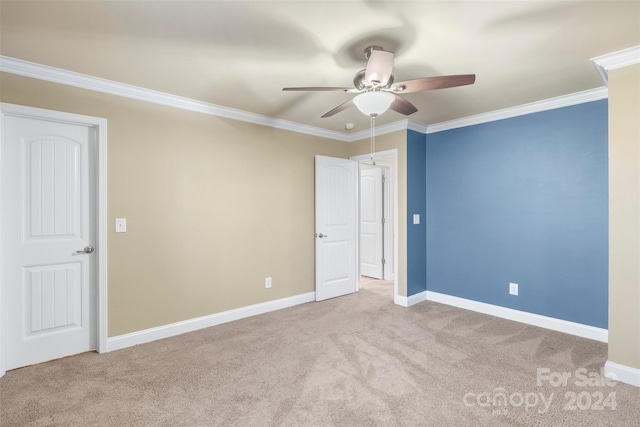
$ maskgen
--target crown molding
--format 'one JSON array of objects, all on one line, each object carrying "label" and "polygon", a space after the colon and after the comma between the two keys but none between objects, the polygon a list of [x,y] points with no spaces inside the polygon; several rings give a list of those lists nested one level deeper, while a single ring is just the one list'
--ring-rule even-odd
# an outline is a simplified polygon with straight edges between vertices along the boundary
[{"label": "crown molding", "polygon": [[629,48],[592,58],[591,60],[602,78],[605,85],[608,85],[608,71],[640,63],[640,46],[636,46]]},{"label": "crown molding", "polygon": [[[330,130],[240,110],[122,83],[0,55],[0,71],[23,76],[133,99],[245,122],[344,142],[352,142],[368,138],[371,134],[369,129],[349,134]],[[605,87],[572,94],[453,120],[427,125],[406,119],[376,127],[376,135],[382,135],[403,130],[411,130],[426,134],[508,118],[607,98],[609,92]],[[606,59],[607,69],[612,69],[638,62],[640,46],[600,57],[612,57]]]},{"label": "crown molding", "polygon": [[407,130],[410,130],[425,134],[426,134],[428,130],[428,126],[421,123],[416,122],[408,120],[407,126]]},{"label": "crown molding", "polygon": [[346,141],[350,138],[347,134],[289,121],[209,103],[153,90],[61,69],[5,56],[0,56],[0,71],[37,79],[124,97],[216,116],[289,131],[342,141]]},{"label": "crown molding", "polygon": [[[426,126],[406,119],[395,122],[375,127],[375,136],[378,136],[395,132],[405,130],[416,130],[423,133],[426,131]],[[370,128],[365,130],[360,131],[348,135],[347,142],[352,142],[370,138]]]},{"label": "crown molding", "polygon": [[[375,135],[378,136],[404,130],[413,130],[424,134],[427,133],[427,125],[406,119],[380,126],[376,126],[376,131]],[[347,142],[359,141],[370,137],[370,130],[367,129],[348,135]]]},{"label": "crown molding", "polygon": [[570,106],[608,98],[608,88],[602,87],[576,93],[534,102],[522,105],[452,120],[427,126],[427,133],[433,133],[468,126],[490,122],[508,118]]}]

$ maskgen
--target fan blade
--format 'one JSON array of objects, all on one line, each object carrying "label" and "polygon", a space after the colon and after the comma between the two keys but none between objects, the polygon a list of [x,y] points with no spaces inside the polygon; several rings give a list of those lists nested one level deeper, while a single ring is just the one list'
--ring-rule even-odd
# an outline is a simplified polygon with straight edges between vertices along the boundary
[{"label": "fan blade", "polygon": [[394,53],[381,50],[372,50],[368,60],[365,75],[365,82],[370,83],[375,83],[380,86],[385,86],[389,80],[393,71]]},{"label": "fan blade", "polygon": [[473,84],[475,81],[475,74],[467,74],[465,75],[452,75],[448,76],[426,77],[398,82],[393,85],[391,89],[393,92],[400,93],[408,93],[440,89],[453,87]]},{"label": "fan blade", "polygon": [[345,92],[350,90],[353,88],[341,87],[287,87],[282,89],[284,91],[345,91]]},{"label": "fan blade", "polygon": [[323,118],[330,117],[340,112],[353,105],[352,99],[339,105],[333,109],[321,116]]},{"label": "fan blade", "polygon": [[416,107],[408,101],[398,95],[394,95],[396,99],[392,103],[389,108],[392,110],[405,115],[409,115],[414,113],[418,111]]}]

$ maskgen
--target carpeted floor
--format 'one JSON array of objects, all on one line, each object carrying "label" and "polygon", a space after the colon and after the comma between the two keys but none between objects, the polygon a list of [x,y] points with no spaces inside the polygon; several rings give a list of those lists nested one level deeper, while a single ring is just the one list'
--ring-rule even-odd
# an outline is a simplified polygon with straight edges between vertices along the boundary
[{"label": "carpeted floor", "polygon": [[[599,384],[600,373],[608,354],[605,344],[430,302],[420,303],[408,309],[393,305],[390,282],[369,282],[356,294],[317,303],[310,303],[155,342],[105,354],[88,353],[8,372],[0,381],[0,424],[4,426],[149,426],[313,426],[328,425],[485,426],[526,425],[589,426],[593,425],[640,426],[640,389],[620,383],[611,386]],[[565,372],[569,375],[565,384],[551,384]],[[585,376],[593,381],[583,385]]]}]

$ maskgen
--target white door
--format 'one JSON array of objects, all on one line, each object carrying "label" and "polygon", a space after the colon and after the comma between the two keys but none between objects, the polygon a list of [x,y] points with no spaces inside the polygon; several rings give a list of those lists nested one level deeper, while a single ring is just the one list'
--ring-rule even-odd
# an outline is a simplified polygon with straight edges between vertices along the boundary
[{"label": "white door", "polygon": [[383,199],[383,168],[375,166],[367,167],[363,165],[360,174],[360,271],[361,275],[379,279],[383,279],[383,247],[384,243],[383,238],[383,217],[384,212]]},{"label": "white door", "polygon": [[316,301],[327,299],[355,292],[356,288],[356,266],[357,262],[356,243],[356,202],[357,166],[355,161],[316,155],[315,162],[316,259]]},{"label": "white door", "polygon": [[90,254],[95,241],[96,131],[92,127],[33,118],[5,115],[3,120],[1,179],[2,186],[1,265],[0,288],[3,318],[2,327],[4,368],[7,370],[91,350],[96,348],[96,327],[95,254]]}]

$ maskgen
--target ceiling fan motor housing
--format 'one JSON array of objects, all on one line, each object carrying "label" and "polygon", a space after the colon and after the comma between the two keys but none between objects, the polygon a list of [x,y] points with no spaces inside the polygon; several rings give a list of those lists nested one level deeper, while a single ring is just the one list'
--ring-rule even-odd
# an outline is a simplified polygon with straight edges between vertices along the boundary
[{"label": "ceiling fan motor housing", "polygon": [[[354,77],[353,82],[356,89],[361,90],[365,90],[374,86],[366,84],[365,77],[366,69],[358,71]],[[394,77],[392,73],[387,82],[384,86],[376,86],[382,88],[388,88],[394,83]]]}]

